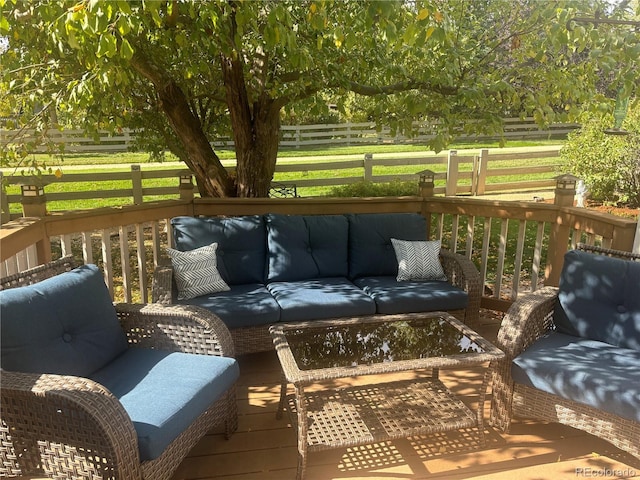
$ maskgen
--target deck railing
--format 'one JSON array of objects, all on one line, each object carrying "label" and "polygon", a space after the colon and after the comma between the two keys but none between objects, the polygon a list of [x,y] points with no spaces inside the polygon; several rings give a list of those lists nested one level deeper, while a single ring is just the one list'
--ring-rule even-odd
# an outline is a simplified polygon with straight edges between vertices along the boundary
[{"label": "deck railing", "polygon": [[483,306],[503,311],[520,293],[537,289],[541,284],[552,285],[557,283],[564,253],[579,241],[630,251],[633,244],[637,222],[585,209],[544,203],[497,201],[458,197],[416,197],[394,198],[301,198],[279,199],[210,199],[172,200],[121,207],[51,215],[40,218],[23,218],[9,222],[0,228],[0,275],[4,276],[70,253],[87,263],[96,263],[103,269],[106,282],[115,300],[130,302],[148,302],[151,272],[163,258],[166,247],[172,244],[171,230],[167,228],[168,220],[175,216],[264,214],[269,212],[288,214],[321,214],[418,212],[428,217],[430,238],[441,238],[444,247],[468,256],[478,265],[485,285]]}]

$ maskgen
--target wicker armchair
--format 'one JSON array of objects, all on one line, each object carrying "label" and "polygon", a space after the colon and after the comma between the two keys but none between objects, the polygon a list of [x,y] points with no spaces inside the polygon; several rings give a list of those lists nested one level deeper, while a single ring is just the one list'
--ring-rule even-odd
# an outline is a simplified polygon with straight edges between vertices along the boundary
[{"label": "wicker armchair", "polygon": [[[75,376],[2,371],[0,414],[0,477],[33,476],[63,479],[168,479],[195,444],[213,427],[224,427],[227,438],[237,427],[237,409],[235,388],[230,388],[170,444],[159,457],[148,461],[140,461],[136,430],[130,418],[117,398],[96,381]],[[116,304],[116,312],[130,346],[207,355],[234,356],[234,348],[228,330],[216,316],[207,311],[192,307],[165,307],[157,305]],[[0,290],[35,283],[76,267],[71,257],[64,258],[0,280]]]},{"label": "wicker armchair", "polygon": [[[490,423],[504,431],[508,430],[513,417],[533,418],[544,421],[560,423],[585,431],[605,440],[640,459],[640,423],[632,421],[604,411],[539,390],[529,386],[514,383],[511,374],[512,361],[554,326],[553,314],[558,295],[558,287],[545,287],[517,300],[510,308],[503,321],[499,331],[496,345],[506,353],[505,358],[496,364],[492,383],[493,393],[490,418]],[[620,258],[631,261],[640,261],[640,255],[626,252],[579,244],[576,249],[596,254]]]}]

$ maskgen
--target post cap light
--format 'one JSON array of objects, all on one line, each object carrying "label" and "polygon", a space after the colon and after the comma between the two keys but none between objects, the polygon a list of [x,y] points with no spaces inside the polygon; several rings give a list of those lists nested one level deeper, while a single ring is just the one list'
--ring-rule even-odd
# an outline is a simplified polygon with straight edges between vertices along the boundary
[{"label": "post cap light", "polygon": [[434,183],[436,173],[431,170],[427,169],[420,172],[418,172],[419,178],[421,183]]},{"label": "post cap light", "polygon": [[579,178],[573,175],[569,174],[564,174],[553,178],[556,182],[556,189],[563,191],[575,191],[577,182]]},{"label": "post cap light", "polygon": [[185,173],[181,173],[179,177],[179,181],[181,186],[186,185],[192,186],[192,175],[189,171]]},{"label": "post cap light", "polygon": [[30,184],[21,184],[21,192],[23,197],[40,197],[44,195],[44,187],[40,185]]}]

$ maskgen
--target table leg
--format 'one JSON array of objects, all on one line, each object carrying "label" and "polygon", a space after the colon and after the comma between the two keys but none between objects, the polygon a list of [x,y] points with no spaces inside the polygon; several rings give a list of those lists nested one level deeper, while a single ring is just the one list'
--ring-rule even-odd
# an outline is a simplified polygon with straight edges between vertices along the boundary
[{"label": "table leg", "polygon": [[308,422],[306,399],[303,388],[296,385],[295,388],[295,393],[297,417],[298,437],[297,441],[298,455],[298,462],[296,478],[298,480],[302,480],[306,469],[307,459]]},{"label": "table leg", "polygon": [[288,384],[284,375],[285,374],[281,374],[281,387],[280,398],[278,408],[276,412],[276,419],[281,419],[284,411],[286,407],[285,403],[286,399],[287,388]]}]

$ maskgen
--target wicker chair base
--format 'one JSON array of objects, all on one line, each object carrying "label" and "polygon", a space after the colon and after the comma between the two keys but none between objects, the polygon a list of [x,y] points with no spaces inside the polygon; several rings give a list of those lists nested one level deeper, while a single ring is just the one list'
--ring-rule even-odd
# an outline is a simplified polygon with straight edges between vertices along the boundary
[{"label": "wicker chair base", "polygon": [[531,418],[539,420],[564,424],[586,432],[604,440],[640,459],[640,423],[636,422],[575,402],[527,386],[516,384],[514,388],[512,411],[514,417]]}]

